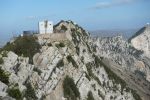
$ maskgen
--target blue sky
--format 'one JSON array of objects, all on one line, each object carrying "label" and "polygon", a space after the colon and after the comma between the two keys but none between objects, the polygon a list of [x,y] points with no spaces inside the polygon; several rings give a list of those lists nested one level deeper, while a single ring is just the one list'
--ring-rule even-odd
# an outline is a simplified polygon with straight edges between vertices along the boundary
[{"label": "blue sky", "polygon": [[21,33],[24,30],[37,30],[38,26],[37,27],[38,22],[46,19],[51,20],[55,23],[59,22],[61,19],[66,20],[72,20],[74,21],[88,30],[109,29],[122,29],[135,28],[139,28],[146,24],[148,22],[150,22],[150,0],[0,0],[0,42],[5,39],[11,38],[10,37],[10,36]]}]

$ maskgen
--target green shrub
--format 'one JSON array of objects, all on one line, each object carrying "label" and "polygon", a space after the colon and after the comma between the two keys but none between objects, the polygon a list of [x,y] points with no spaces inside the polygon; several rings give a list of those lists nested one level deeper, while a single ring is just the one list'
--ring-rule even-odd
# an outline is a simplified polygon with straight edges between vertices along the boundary
[{"label": "green shrub", "polygon": [[96,80],[99,85],[101,85],[101,83],[98,77],[95,75],[94,74],[92,71],[92,69],[93,63],[90,63],[90,62],[86,64],[86,66],[89,76]]},{"label": "green shrub", "polygon": [[75,48],[76,48],[76,52],[79,56],[80,50],[80,49],[77,45]]},{"label": "green shrub", "polygon": [[4,70],[3,71],[0,67],[0,81],[6,84],[7,86],[9,83],[9,74],[5,73]]},{"label": "green shrub", "polygon": [[9,51],[13,51],[14,52],[18,55],[20,56],[23,55],[25,57],[29,57],[30,59],[30,63],[32,63],[32,58],[35,53],[39,52],[39,51],[41,47],[37,41],[37,38],[33,36],[24,36],[22,37],[17,37],[17,38],[13,43],[9,43],[9,41],[3,48],[3,50]]},{"label": "green shrub", "polygon": [[63,25],[61,26],[61,30],[63,30],[65,32],[67,29],[67,27]]},{"label": "green shrub", "polygon": [[92,53],[92,51],[88,43],[86,43],[87,47],[89,52]]},{"label": "green shrub", "polygon": [[57,64],[56,67],[59,68],[64,66],[64,63],[62,58]]},{"label": "green shrub", "polygon": [[58,48],[66,47],[65,46],[65,44],[61,42],[62,43],[56,44],[54,45]]},{"label": "green shrub", "polygon": [[3,51],[2,54],[3,57],[7,57],[7,52],[5,51]]},{"label": "green shrub", "polygon": [[132,94],[135,99],[136,100],[142,100],[140,96],[136,93],[136,91],[131,89],[131,92]]},{"label": "green shrub", "polygon": [[94,56],[93,54],[94,59],[97,69],[100,65],[100,61],[99,57],[94,54]]},{"label": "green shrub", "polygon": [[49,46],[52,46],[52,44],[50,43],[46,44]]},{"label": "green shrub", "polygon": [[37,99],[34,88],[32,87],[31,83],[26,83],[25,85],[27,89],[25,92],[25,96],[27,100],[37,100]]},{"label": "green shrub", "polygon": [[89,75],[85,72],[85,76],[90,82],[91,79]]},{"label": "green shrub", "polygon": [[76,99],[80,97],[80,95],[79,91],[75,84],[73,79],[68,76],[66,76],[63,82],[64,96],[66,98],[69,100],[78,100]]},{"label": "green shrub", "polygon": [[73,60],[72,56],[68,55],[67,58],[68,61],[72,63],[75,68],[78,68],[78,66],[74,59]]},{"label": "green shrub", "polygon": [[4,63],[3,58],[0,58],[0,64],[3,64]]},{"label": "green shrub", "polygon": [[102,100],[104,100],[104,96],[100,91],[98,88],[98,94],[100,98],[101,96]]},{"label": "green shrub", "polygon": [[42,71],[39,69],[34,67],[33,71],[37,72],[39,76],[40,74],[41,76]]},{"label": "green shrub", "polygon": [[19,89],[19,88],[14,86],[14,87],[8,89],[7,91],[9,96],[10,96],[16,99],[17,100],[22,100],[22,94]]},{"label": "green shrub", "polygon": [[91,91],[89,91],[87,95],[88,99],[87,97],[87,100],[95,100]]}]

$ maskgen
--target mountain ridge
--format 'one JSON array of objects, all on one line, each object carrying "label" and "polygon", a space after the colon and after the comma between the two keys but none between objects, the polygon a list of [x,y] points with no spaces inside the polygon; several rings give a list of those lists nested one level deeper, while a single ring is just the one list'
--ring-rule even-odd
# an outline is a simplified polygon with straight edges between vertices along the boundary
[{"label": "mountain ridge", "polygon": [[[1,53],[0,61],[4,61],[0,65],[1,70],[3,73],[2,75],[6,77],[6,80],[0,80],[0,95],[2,100],[8,99],[13,100],[20,98],[30,100],[30,99],[35,100],[50,100],[48,99],[57,100],[85,100],[91,98],[95,100],[109,100],[113,99],[117,100],[121,99],[128,100],[146,100],[150,96],[141,93],[138,95],[139,92],[135,92],[135,90],[129,88],[125,81],[119,75],[112,71],[111,67],[106,66],[108,62],[103,62],[104,59],[109,57],[110,60],[115,59],[110,57],[111,52],[115,54],[117,60],[118,53],[122,52],[119,47],[124,47],[126,44],[121,37],[117,37],[109,39],[95,39],[91,38],[89,33],[81,27],[72,21],[62,21],[55,26],[55,32],[61,32],[61,34],[65,34],[65,39],[61,39],[53,40],[45,35],[37,35],[37,42],[33,41],[34,43],[38,42],[41,48],[36,48],[40,50],[34,54],[33,57],[25,57],[26,52],[21,52],[21,55],[13,53],[20,48],[21,44],[18,45],[14,48],[7,47],[7,50],[3,49]],[[121,70],[123,68],[118,64],[122,64],[119,59],[117,63]],[[24,49],[27,50],[31,50],[29,49],[35,46],[30,46]],[[19,42],[12,42],[11,46],[16,43],[23,43],[18,41]],[[33,62],[29,62],[31,58],[33,58]],[[137,60],[133,55],[133,59]],[[17,94],[13,94],[14,91]],[[8,50],[13,50],[13,52]],[[108,51],[112,51],[109,53]],[[108,46],[111,45],[111,47]]]}]

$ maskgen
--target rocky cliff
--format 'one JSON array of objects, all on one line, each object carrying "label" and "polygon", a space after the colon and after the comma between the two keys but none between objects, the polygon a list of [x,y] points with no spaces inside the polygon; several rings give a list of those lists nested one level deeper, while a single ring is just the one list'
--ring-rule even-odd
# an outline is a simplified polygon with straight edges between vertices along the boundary
[{"label": "rocky cliff", "polygon": [[[51,41],[51,39],[44,36],[37,35],[35,36],[40,46],[36,45],[34,49],[28,49],[33,47],[31,46],[27,47],[28,53],[25,49],[24,52],[18,51],[17,47],[11,47],[14,46],[19,42],[14,42],[10,44],[1,51],[0,64],[0,98],[3,100],[52,100],[141,100],[141,98],[144,100],[148,100],[149,96],[149,90],[138,89],[139,92],[137,93],[135,88],[139,86],[131,81],[136,79],[134,79],[135,75],[129,76],[134,78],[130,79],[131,84],[127,84],[126,78],[130,74],[120,73],[123,75],[118,74],[117,69],[121,68],[120,71],[124,71],[121,66],[121,65],[129,70],[133,69],[134,71],[138,69],[138,67],[129,67],[133,64],[131,59],[139,64],[141,64],[143,68],[139,65],[141,72],[146,70],[147,65],[133,56],[136,52],[136,50],[129,50],[130,52],[126,51],[128,44],[124,41],[122,41],[121,37],[117,37],[110,39],[97,39],[93,40],[88,32],[78,25],[71,21],[62,21],[55,26],[55,32],[66,35],[64,39],[58,39]],[[37,51],[32,57],[25,57],[30,51]],[[115,68],[111,65],[120,66]],[[13,52],[8,50],[13,48]],[[119,60],[125,57],[123,61]],[[24,40],[28,40],[27,36]],[[31,44],[35,45],[35,42]],[[7,48],[7,52],[5,49]]]},{"label": "rocky cliff", "polygon": [[150,26],[149,25],[145,26],[142,28],[137,32],[136,33],[136,34],[129,39],[129,43],[130,41],[134,48],[136,48],[137,50],[141,50],[144,51],[145,56],[150,57],[149,54],[150,56],[150,41],[149,43],[150,39]]}]

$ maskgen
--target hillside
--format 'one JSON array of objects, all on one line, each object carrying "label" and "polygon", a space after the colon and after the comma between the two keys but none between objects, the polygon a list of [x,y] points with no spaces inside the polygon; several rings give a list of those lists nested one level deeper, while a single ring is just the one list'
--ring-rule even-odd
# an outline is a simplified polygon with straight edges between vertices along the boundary
[{"label": "hillside", "polygon": [[[141,86],[131,82],[135,79],[130,79],[130,86],[125,78],[128,74],[122,73],[124,77],[120,76],[112,64],[116,64],[122,70],[120,63],[115,61],[117,58],[120,49],[119,48],[117,40],[114,44],[116,49],[113,50],[110,48],[115,47],[110,43],[109,43],[112,47],[107,46],[108,41],[103,40],[103,42],[96,42],[100,39],[93,40],[90,36],[88,32],[78,25],[71,21],[62,21],[55,26],[55,31],[57,34],[50,37],[46,35],[37,35],[26,37],[19,37],[13,42],[9,43],[1,50],[0,61],[0,98],[3,100],[143,100],[148,100],[149,96],[150,90],[146,90],[143,92],[141,88],[139,89],[134,89],[134,87]],[[111,57],[109,57],[111,53],[116,53]],[[113,63],[109,63],[108,57]],[[132,70],[129,70],[131,74],[133,73]],[[117,57],[115,59],[113,57]],[[63,36],[63,38],[60,37]],[[106,53],[106,55],[103,54]]]}]

